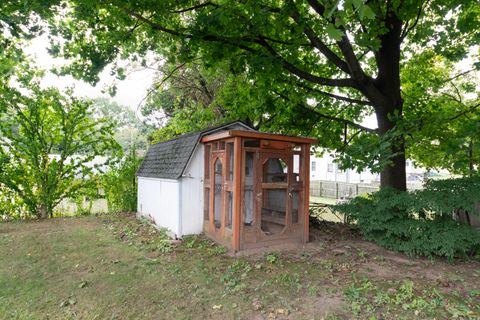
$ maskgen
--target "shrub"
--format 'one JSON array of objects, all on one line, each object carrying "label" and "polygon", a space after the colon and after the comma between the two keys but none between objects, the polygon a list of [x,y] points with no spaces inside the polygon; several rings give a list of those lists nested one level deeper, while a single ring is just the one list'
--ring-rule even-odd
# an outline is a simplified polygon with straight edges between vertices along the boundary
[{"label": "shrub", "polygon": [[118,166],[111,168],[102,178],[102,184],[105,194],[108,205],[109,212],[117,212],[136,211],[137,207],[137,179],[135,175],[137,169],[141,161],[136,154],[136,149],[132,148],[127,157],[121,160]]},{"label": "shrub", "polygon": [[3,219],[4,221],[11,220],[18,220],[22,219],[31,218],[32,216],[25,206],[20,198],[12,191],[8,189],[4,188],[0,185],[0,223]]},{"label": "shrub", "polygon": [[347,203],[338,205],[333,208],[348,216],[349,220],[354,222],[364,237],[388,249],[400,251],[412,256],[443,256],[449,259],[474,253],[480,251],[480,232],[468,225],[453,219],[453,211],[460,209],[473,213],[475,212],[475,205],[480,199],[480,178],[473,178],[451,179],[439,181],[431,181],[426,184],[424,189],[410,192],[400,192],[393,189],[385,189],[364,197],[358,197]]}]

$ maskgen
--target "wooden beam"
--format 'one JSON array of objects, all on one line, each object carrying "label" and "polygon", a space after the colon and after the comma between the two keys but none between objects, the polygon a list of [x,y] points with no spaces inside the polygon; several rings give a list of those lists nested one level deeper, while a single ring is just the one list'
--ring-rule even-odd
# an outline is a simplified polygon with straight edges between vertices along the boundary
[{"label": "wooden beam", "polygon": [[303,169],[305,175],[304,180],[305,185],[304,186],[304,217],[303,243],[307,243],[309,240],[309,200],[310,178],[310,144],[305,144],[307,145],[302,146],[304,157],[304,171]]},{"label": "wooden beam", "polygon": [[232,245],[234,252],[240,251],[241,214],[242,206],[241,192],[242,164],[242,158],[243,158],[241,146],[243,140],[237,136],[234,140],[234,167],[233,174],[234,172],[233,181],[233,226],[232,224],[233,234]]},{"label": "wooden beam", "polygon": [[265,189],[288,189],[289,185],[289,183],[287,182],[273,182],[267,183],[263,182],[262,184],[262,188]]},{"label": "wooden beam", "polygon": [[249,131],[235,130],[231,130],[215,134],[204,136],[201,141],[204,143],[212,141],[220,140],[233,137],[238,137],[256,139],[260,139],[278,141],[297,143],[308,144],[314,144],[319,143],[317,139],[302,137],[298,137],[276,134],[256,132]]}]

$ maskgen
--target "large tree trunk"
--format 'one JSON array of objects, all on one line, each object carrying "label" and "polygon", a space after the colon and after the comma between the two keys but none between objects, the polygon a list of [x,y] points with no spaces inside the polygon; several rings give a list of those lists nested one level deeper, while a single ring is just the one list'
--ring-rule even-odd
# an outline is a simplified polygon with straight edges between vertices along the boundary
[{"label": "large tree trunk", "polygon": [[49,213],[46,205],[44,204],[40,204],[38,208],[38,212],[37,214],[40,219],[47,219],[49,217]]},{"label": "large tree trunk", "polygon": [[[402,27],[402,22],[396,15],[391,12],[386,17],[386,24],[389,28],[389,32],[381,36],[381,47],[375,55],[378,68],[378,75],[374,82],[374,86],[378,91],[373,98],[377,119],[379,134],[383,135],[395,128],[396,123],[402,118],[403,112],[403,100],[401,96],[400,69],[400,46],[401,42],[400,38]],[[391,153],[395,155],[391,158],[392,164],[384,168],[381,174],[381,188],[392,187],[401,191],[406,191],[406,173],[405,144],[403,136],[397,136],[392,143]]]},{"label": "large tree trunk", "polygon": [[[406,168],[405,145],[403,136],[397,136],[392,142],[391,152],[394,155],[391,159],[391,164],[386,166],[381,173],[380,182],[382,188],[391,187],[401,191],[407,191],[406,178]],[[388,108],[380,108],[381,111],[376,113],[379,132],[380,136],[386,133],[395,128],[395,123],[388,117],[395,109],[401,116],[402,110],[402,100],[399,99],[396,106],[387,111],[384,110]]]},{"label": "large tree trunk", "polygon": [[381,173],[381,188],[388,187],[392,187],[399,190],[403,191],[407,191],[406,180],[406,174],[405,165],[406,161],[404,153],[402,153],[393,157],[391,166],[387,166]]}]

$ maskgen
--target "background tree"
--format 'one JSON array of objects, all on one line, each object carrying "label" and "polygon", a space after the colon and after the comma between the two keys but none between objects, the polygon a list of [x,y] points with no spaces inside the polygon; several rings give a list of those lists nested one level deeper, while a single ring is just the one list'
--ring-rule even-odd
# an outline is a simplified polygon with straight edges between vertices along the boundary
[{"label": "background tree", "polygon": [[202,129],[230,119],[218,95],[223,88],[226,80],[226,75],[217,72],[213,69],[207,70],[197,62],[176,64],[166,62],[159,70],[159,74],[153,83],[145,100],[146,102],[141,108],[142,116],[162,127],[151,135],[151,141],[157,142],[169,139],[179,134]]},{"label": "background tree", "polygon": [[127,106],[119,104],[111,100],[112,99],[101,97],[103,98],[98,98],[92,99],[92,109],[94,118],[107,119],[115,124],[115,138],[127,155],[133,147],[140,152],[145,152],[148,147],[148,137],[150,133],[155,128],[151,125],[148,125],[138,118],[134,110]]},{"label": "background tree", "polygon": [[101,176],[101,184],[105,194],[105,198],[107,201],[109,212],[133,212],[137,211],[137,181],[136,172],[141,162],[141,158],[137,157],[137,152],[134,145],[124,158],[115,166],[111,166],[107,172]]},{"label": "background tree", "polygon": [[478,166],[480,162],[480,97],[476,81],[478,74],[477,69],[469,69],[461,71],[456,70],[451,62],[433,52],[426,52],[421,55],[413,57],[402,73],[402,89],[405,100],[406,115],[402,127],[406,127],[409,134],[406,138],[409,156],[422,166],[435,169],[445,169],[453,173],[465,176],[478,174]]},{"label": "background tree", "polygon": [[[247,75],[247,81],[240,85],[240,96],[248,99],[243,105],[256,106],[250,112],[269,122],[269,128],[284,133],[303,133],[319,137],[326,147],[348,154],[351,150],[355,160],[382,169],[381,184],[402,190],[406,189],[405,162],[405,132],[397,129],[404,116],[404,99],[401,92],[401,68],[413,54],[432,49],[447,60],[458,61],[465,57],[471,47],[480,42],[479,13],[478,1],[422,1],[418,0],[364,1],[359,0],[329,1],[310,0],[302,1],[163,1],[159,2],[74,0],[69,2],[68,19],[60,20],[53,29],[53,36],[61,36],[65,41],[54,42],[52,51],[75,61],[62,70],[93,82],[98,80],[98,74],[107,63],[126,56],[139,60],[152,51],[173,61],[187,62],[200,57],[205,66],[223,66],[226,72]],[[370,112],[376,115],[378,129],[367,128],[360,123]]]},{"label": "background tree", "polygon": [[2,163],[0,174],[0,189],[5,188],[15,193],[27,208],[31,215],[41,218],[51,217],[54,209],[64,198],[73,198],[87,188],[93,181],[93,175],[109,162],[110,157],[119,150],[118,145],[113,138],[113,129],[111,124],[101,119],[93,121],[90,103],[60,94],[56,89],[42,89],[29,78],[29,90],[23,94],[18,91],[10,95],[11,100],[4,104],[8,110],[0,116],[0,156]]}]

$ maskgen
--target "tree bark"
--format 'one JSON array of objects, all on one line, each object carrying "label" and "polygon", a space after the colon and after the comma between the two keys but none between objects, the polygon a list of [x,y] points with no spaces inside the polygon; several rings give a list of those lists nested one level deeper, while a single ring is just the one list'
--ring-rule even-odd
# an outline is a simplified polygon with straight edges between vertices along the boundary
[{"label": "tree bark", "polygon": [[[386,166],[381,173],[380,182],[381,188],[391,187],[401,191],[407,191],[406,178],[406,167],[405,146],[404,137],[401,135],[392,140],[392,144],[391,151],[393,155],[391,159],[391,164]],[[391,108],[379,107],[376,112],[378,128],[379,128],[379,136],[383,135],[387,133],[395,127],[395,122],[390,119],[389,115],[396,111],[397,113],[397,117],[402,114],[403,101],[400,99],[395,107]]]},{"label": "tree bark", "polygon": [[38,208],[37,214],[40,219],[47,219],[49,216],[48,210],[46,205],[44,204],[40,204]]},{"label": "tree bark", "polygon": [[[374,106],[377,118],[377,122],[380,136],[394,129],[396,124],[403,117],[403,100],[401,96],[400,67],[400,53],[402,22],[393,12],[388,12],[384,23],[389,27],[389,32],[381,36],[381,48],[375,53],[375,57],[378,69],[378,75],[374,82],[374,86],[379,94],[374,94],[373,101],[377,101]],[[405,143],[403,135],[396,137],[392,143],[391,153],[395,155],[391,159],[392,163],[384,168],[381,174],[381,188],[392,187],[401,191],[406,191],[406,172]]]}]

